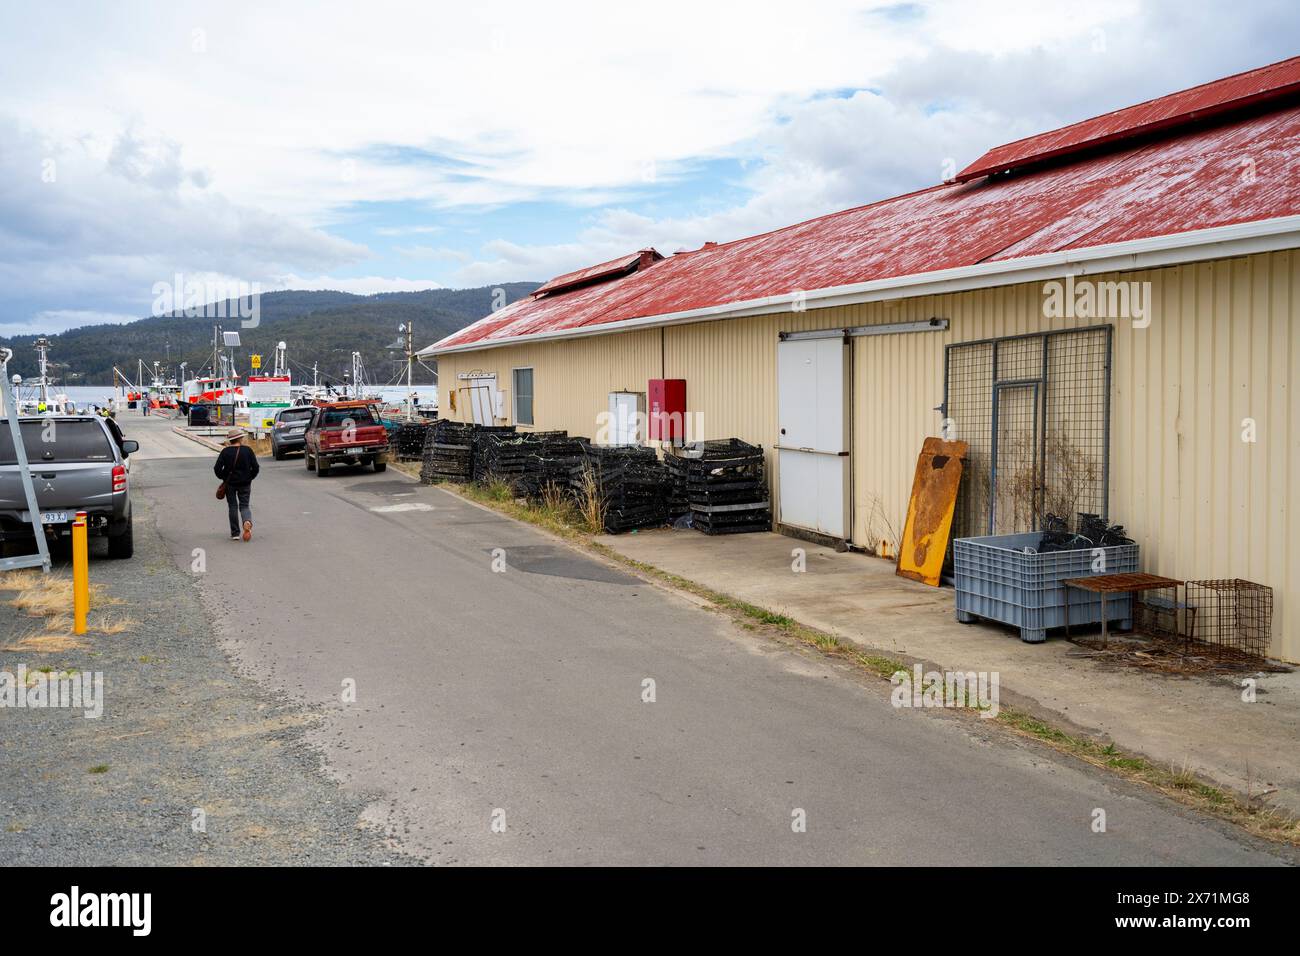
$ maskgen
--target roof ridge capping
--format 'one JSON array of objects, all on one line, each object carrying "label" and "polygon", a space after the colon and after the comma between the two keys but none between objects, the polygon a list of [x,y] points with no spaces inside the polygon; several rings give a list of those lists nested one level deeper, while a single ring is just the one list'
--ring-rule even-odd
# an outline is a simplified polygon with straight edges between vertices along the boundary
[{"label": "roof ridge capping", "polygon": [[1208,118],[1242,110],[1255,105],[1300,93],[1300,55],[1178,91],[993,148],[958,173],[953,181],[963,183],[977,178],[1041,163],[1048,160],[1148,134],[1190,125]]},{"label": "roof ridge capping", "polygon": [[532,292],[533,300],[624,277],[661,261],[664,257],[651,246],[629,254],[554,277]]}]

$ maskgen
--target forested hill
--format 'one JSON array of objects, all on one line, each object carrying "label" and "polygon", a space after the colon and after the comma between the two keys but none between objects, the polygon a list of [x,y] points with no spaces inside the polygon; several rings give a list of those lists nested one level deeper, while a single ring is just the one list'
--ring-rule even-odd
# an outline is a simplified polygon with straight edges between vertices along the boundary
[{"label": "forested hill", "polygon": [[[240,332],[242,345],[235,355],[241,372],[249,370],[248,355],[260,352],[269,364],[277,342],[286,341],[296,381],[316,362],[323,377],[337,382],[351,365],[351,351],[362,352],[370,380],[384,385],[406,364],[400,352],[389,349],[403,340],[398,326],[414,322],[416,349],[422,348],[492,312],[494,289],[504,289],[507,303],[529,295],[539,284],[522,282],[470,289],[442,289],[363,296],[331,291],[280,291],[261,294],[258,328],[242,329],[234,302],[228,304],[226,320],[174,314],[145,318],[130,323],[87,326],[50,336],[52,375],[65,385],[111,385],[114,365],[134,378],[138,360],[168,364],[173,373],[183,360],[191,373],[205,366],[210,358],[214,323]],[[0,345],[14,349],[15,358],[9,371],[28,377],[36,374],[34,335],[0,338]],[[416,383],[429,384],[432,376],[416,365]]]}]

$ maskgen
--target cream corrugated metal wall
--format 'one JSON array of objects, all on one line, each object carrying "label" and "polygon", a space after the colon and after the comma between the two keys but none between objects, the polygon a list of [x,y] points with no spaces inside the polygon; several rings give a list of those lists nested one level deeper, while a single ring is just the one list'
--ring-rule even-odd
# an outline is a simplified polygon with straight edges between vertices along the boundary
[{"label": "cream corrugated metal wall", "polygon": [[[1127,320],[1115,321],[1112,381],[1110,515],[1140,542],[1143,570],[1185,578],[1240,577],[1274,587],[1274,654],[1300,662],[1300,506],[1289,504],[1300,483],[1300,250],[1103,276],[1094,279],[1152,282],[1152,321],[1144,330]],[[771,448],[777,432],[776,352],[777,332],[947,318],[949,330],[861,337],[853,339],[853,541],[867,548],[898,536],[922,439],[939,432],[946,343],[1096,324],[1099,319],[1045,319],[1042,284],[1032,283],[946,295],[703,323],[441,356],[440,380],[450,386],[461,371],[496,371],[501,388],[510,391],[512,367],[533,366],[536,427],[593,436],[611,390],[644,391],[649,377],[685,378],[689,412],[700,413],[706,438],[737,437]],[[1256,442],[1242,441],[1244,419],[1254,419]],[[463,402],[454,417],[469,418]]]}]

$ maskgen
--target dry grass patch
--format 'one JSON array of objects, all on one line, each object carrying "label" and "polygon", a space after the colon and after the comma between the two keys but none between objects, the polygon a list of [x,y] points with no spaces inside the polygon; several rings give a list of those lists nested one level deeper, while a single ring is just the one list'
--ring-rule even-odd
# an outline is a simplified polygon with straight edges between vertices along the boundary
[{"label": "dry grass patch", "polygon": [[[5,646],[4,650],[43,653],[57,653],[86,646],[83,636],[73,635],[73,583],[70,573],[54,572],[46,574],[38,569],[24,569],[16,572],[10,572],[1,578],[5,590],[18,592],[6,602],[36,620],[28,632],[19,635]],[[122,600],[106,596],[103,585],[91,584],[89,590],[91,607],[87,622],[87,631],[110,636],[127,633],[139,625],[136,620],[120,612],[107,612],[103,609],[123,604]]]},{"label": "dry grass patch", "polygon": [[37,586],[45,576],[42,570],[35,568],[25,568],[5,572],[0,575],[0,590],[18,591],[25,590]]},{"label": "dry grass patch", "polygon": [[26,636],[9,645],[5,645],[2,649],[7,651],[41,653],[59,653],[84,647],[85,643],[71,633],[71,623],[67,628],[69,633],[40,633]]},{"label": "dry grass patch", "polygon": [[88,629],[104,635],[118,635],[126,633],[138,627],[138,621],[124,614],[113,613],[115,614],[105,614],[102,619],[97,622],[93,619],[88,620]]},{"label": "dry grass patch", "polygon": [[[70,573],[52,572],[48,575],[37,571],[35,577],[24,579],[22,588],[14,598],[10,599],[7,603],[24,611],[30,616],[51,618],[69,614],[73,606],[73,581]],[[104,585],[90,584],[88,589],[92,608],[96,606],[110,606],[123,604],[122,600],[106,596]]]},{"label": "dry grass patch", "polygon": [[577,490],[578,510],[582,517],[587,533],[598,534],[604,531],[606,512],[606,505],[601,495],[599,483],[591,466],[587,465],[583,469]]},{"label": "dry grass patch", "polygon": [[32,585],[23,589],[14,597],[8,603],[34,617],[53,617],[66,613],[71,610],[73,602],[73,585],[71,577],[55,573],[40,576]]}]

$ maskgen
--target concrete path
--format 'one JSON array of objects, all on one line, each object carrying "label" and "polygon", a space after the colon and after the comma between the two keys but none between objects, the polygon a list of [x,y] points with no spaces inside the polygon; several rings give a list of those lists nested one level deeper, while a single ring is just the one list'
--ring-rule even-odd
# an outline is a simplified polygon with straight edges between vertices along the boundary
[{"label": "concrete path", "polygon": [[[1243,793],[1267,794],[1274,804],[1300,814],[1300,671],[1253,674],[1257,684],[1254,703],[1244,702],[1239,676],[1185,678],[1126,667],[1099,666],[1086,650],[1055,636],[1040,645],[1023,644],[1012,629],[986,623],[960,624],[954,620],[952,588],[935,589],[896,576],[891,562],[857,554],[843,553],[776,534],[710,537],[691,531],[657,530],[599,539],[618,552],[866,646],[935,663],[942,669],[1000,672],[1002,691],[1022,698],[1030,706],[1174,768],[1188,768]],[[792,573],[793,548],[806,550],[806,573]]]},{"label": "concrete path", "polygon": [[164,414],[152,414],[144,417],[134,412],[128,411],[118,414],[116,420],[127,436],[141,442],[141,449],[130,458],[132,462],[171,458],[210,458],[213,453],[202,445],[173,432],[180,420]]},{"label": "concrete path", "polygon": [[[1267,864],[1294,860],[1294,856],[966,717],[891,707],[887,687],[769,642],[688,601],[583,555],[536,531],[393,473],[335,469],[326,479],[306,471],[300,458],[264,463],[252,497],[256,533],[251,544],[227,541],[224,506],[212,499],[213,480],[206,461],[160,458],[141,462],[136,493],[147,495],[174,561],[187,571],[202,548],[207,572],[193,576],[218,632],[243,671],[328,715],[316,739],[329,771],[352,793],[381,791],[367,815],[389,827],[403,850],[434,863],[677,864]],[[1106,810],[1107,832],[1090,828],[1096,807]],[[806,816],[806,832],[794,832],[792,822]]]}]

